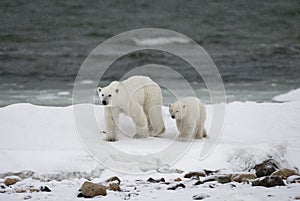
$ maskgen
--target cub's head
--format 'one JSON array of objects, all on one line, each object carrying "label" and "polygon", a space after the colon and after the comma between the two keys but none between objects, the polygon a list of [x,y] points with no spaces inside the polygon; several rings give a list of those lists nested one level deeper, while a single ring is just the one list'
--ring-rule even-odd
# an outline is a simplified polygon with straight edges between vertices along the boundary
[{"label": "cub's head", "polygon": [[98,87],[97,90],[101,103],[104,105],[114,106],[115,105],[117,100],[118,100],[117,96],[119,93],[119,82],[115,81],[109,85],[105,87],[101,88],[102,87]]},{"label": "cub's head", "polygon": [[176,102],[172,104],[169,104],[169,112],[171,116],[172,119],[181,120],[185,116],[187,112],[186,109],[186,105],[179,102]]}]

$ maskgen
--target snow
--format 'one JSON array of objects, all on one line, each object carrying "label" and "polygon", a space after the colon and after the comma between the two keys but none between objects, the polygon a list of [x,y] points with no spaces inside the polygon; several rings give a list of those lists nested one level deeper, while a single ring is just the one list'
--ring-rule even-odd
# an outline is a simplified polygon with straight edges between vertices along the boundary
[{"label": "snow", "polygon": [[291,90],[291,91],[285,94],[282,94],[274,97],[273,100],[281,102],[292,101],[300,101],[300,89],[294,89],[296,90]]},{"label": "snow", "polygon": [[[82,183],[87,179],[94,181],[102,181],[112,176],[119,176],[122,181],[123,189],[127,189],[131,196],[131,200],[147,200],[151,199],[166,200],[173,198],[180,200],[192,199],[192,196],[202,193],[211,196],[204,199],[207,200],[274,200],[274,196],[279,200],[299,196],[300,188],[298,184],[289,184],[289,187],[277,187],[270,189],[259,187],[251,187],[245,184],[238,184],[234,189],[228,185],[215,184],[217,188],[201,187],[195,187],[188,181],[183,181],[188,188],[172,191],[166,191],[167,186],[163,184],[136,183],[136,179],[145,180],[150,177],[157,178],[163,177],[170,180],[180,177],[186,172],[207,169],[215,170],[220,169],[224,172],[240,172],[250,170],[256,164],[271,157],[284,167],[300,167],[300,138],[299,133],[300,107],[299,96],[300,88],[285,95],[274,97],[278,101],[289,100],[289,102],[277,103],[236,102],[226,104],[226,118],[221,139],[209,138],[205,140],[198,140],[192,143],[173,141],[177,133],[175,123],[168,115],[167,106],[162,109],[167,132],[158,138],[135,139],[120,133],[118,142],[111,143],[102,141],[104,128],[103,113],[103,106],[81,105],[83,107],[93,107],[97,120],[98,126],[94,131],[101,143],[108,144],[129,156],[111,155],[114,165],[114,170],[99,164],[85,149],[78,135],[74,119],[73,106],[63,107],[49,107],[26,104],[16,104],[0,108],[0,173],[15,172],[26,170],[34,171],[36,179],[28,178],[16,183],[22,188],[32,185],[40,186],[46,185],[52,189],[52,193],[0,193],[0,200],[22,200],[29,196],[34,200],[42,199],[53,200],[58,200],[63,197],[67,200],[74,200]],[[148,161],[143,159],[143,155],[156,153],[171,145],[175,147],[188,147],[177,160],[170,164],[166,164],[154,155]],[[206,159],[200,159],[201,149],[205,143],[218,144],[211,154]],[[121,127],[129,133],[135,131],[129,118],[121,117]],[[109,192],[107,198],[114,200],[126,200],[126,193]],[[207,105],[208,119],[206,126],[209,134],[213,105]],[[130,169],[135,174],[126,173],[125,169]],[[139,191],[133,190],[130,185],[137,186]]]}]

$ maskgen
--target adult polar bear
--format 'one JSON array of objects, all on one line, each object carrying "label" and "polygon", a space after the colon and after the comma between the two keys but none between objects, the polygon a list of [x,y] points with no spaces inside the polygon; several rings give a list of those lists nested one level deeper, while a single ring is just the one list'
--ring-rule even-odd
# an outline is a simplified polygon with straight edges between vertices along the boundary
[{"label": "adult polar bear", "polygon": [[114,81],[109,85],[103,88],[99,87],[97,89],[102,104],[105,105],[106,141],[113,141],[117,140],[118,117],[120,113],[130,116],[136,127],[136,133],[135,137],[140,138],[144,138],[148,136],[155,136],[163,133],[165,130],[161,109],[162,103],[162,95],[160,86],[148,77],[144,76],[133,76],[123,81]]}]

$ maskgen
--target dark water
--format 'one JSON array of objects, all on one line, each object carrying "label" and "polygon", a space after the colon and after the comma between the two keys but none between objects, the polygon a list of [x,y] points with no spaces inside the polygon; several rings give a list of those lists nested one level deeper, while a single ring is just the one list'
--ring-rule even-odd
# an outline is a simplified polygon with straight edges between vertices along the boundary
[{"label": "dark water", "polygon": [[[283,0],[267,1],[256,0],[247,2],[238,0],[232,1],[149,1],[144,0],[134,1],[60,1],[56,0],[48,1],[15,1],[1,0],[0,5],[0,106],[21,102],[27,102],[44,105],[71,105],[73,84],[77,73],[83,61],[92,50],[105,40],[117,34],[134,29],[151,27],[169,29],[186,35],[201,45],[211,56],[220,72],[226,88],[228,101],[240,100],[269,101],[276,95],[300,87],[300,1],[296,0],[288,1]],[[127,57],[126,62],[117,65],[127,65],[138,60],[147,60],[151,55],[138,55]],[[160,55],[156,59],[167,60],[168,56]],[[113,80],[115,72],[106,78]],[[203,92],[203,99],[208,99],[207,93]]]}]

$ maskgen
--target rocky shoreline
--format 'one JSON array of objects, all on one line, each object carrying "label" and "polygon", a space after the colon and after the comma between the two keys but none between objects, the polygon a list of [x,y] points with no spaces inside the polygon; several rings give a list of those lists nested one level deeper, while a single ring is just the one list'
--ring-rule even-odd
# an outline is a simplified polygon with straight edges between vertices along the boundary
[{"label": "rocky shoreline", "polygon": [[[178,173],[173,176],[179,176],[172,178],[156,178],[150,177],[147,179],[137,179],[132,183],[116,176],[110,178],[100,182],[88,181],[93,179],[88,179],[81,177],[76,189],[78,190],[77,197],[89,198],[106,196],[114,192],[122,194],[122,199],[127,200],[140,195],[140,190],[145,187],[150,188],[169,191],[177,191],[180,189],[208,188],[217,188],[221,185],[228,185],[232,188],[234,188],[241,184],[246,184],[249,188],[259,186],[270,188],[278,186],[284,186],[293,184],[300,185],[300,176],[297,169],[285,168],[279,168],[275,161],[269,159],[260,164],[256,165],[253,169],[247,172],[242,172],[224,173],[224,171],[218,170],[208,170]],[[24,171],[22,172],[14,173],[10,172],[4,174],[0,174],[0,193],[14,194],[27,193],[26,199],[30,199],[30,193],[55,193],[49,186],[42,184],[52,180],[44,177],[38,177],[33,171]],[[191,195],[191,198],[195,200],[201,200],[210,197],[210,195],[201,193],[195,195]],[[35,183],[34,181],[39,181],[39,185],[28,185],[28,182],[21,183],[26,180]],[[65,180],[57,181],[57,185]],[[294,197],[294,199],[300,199],[299,197]]]}]

